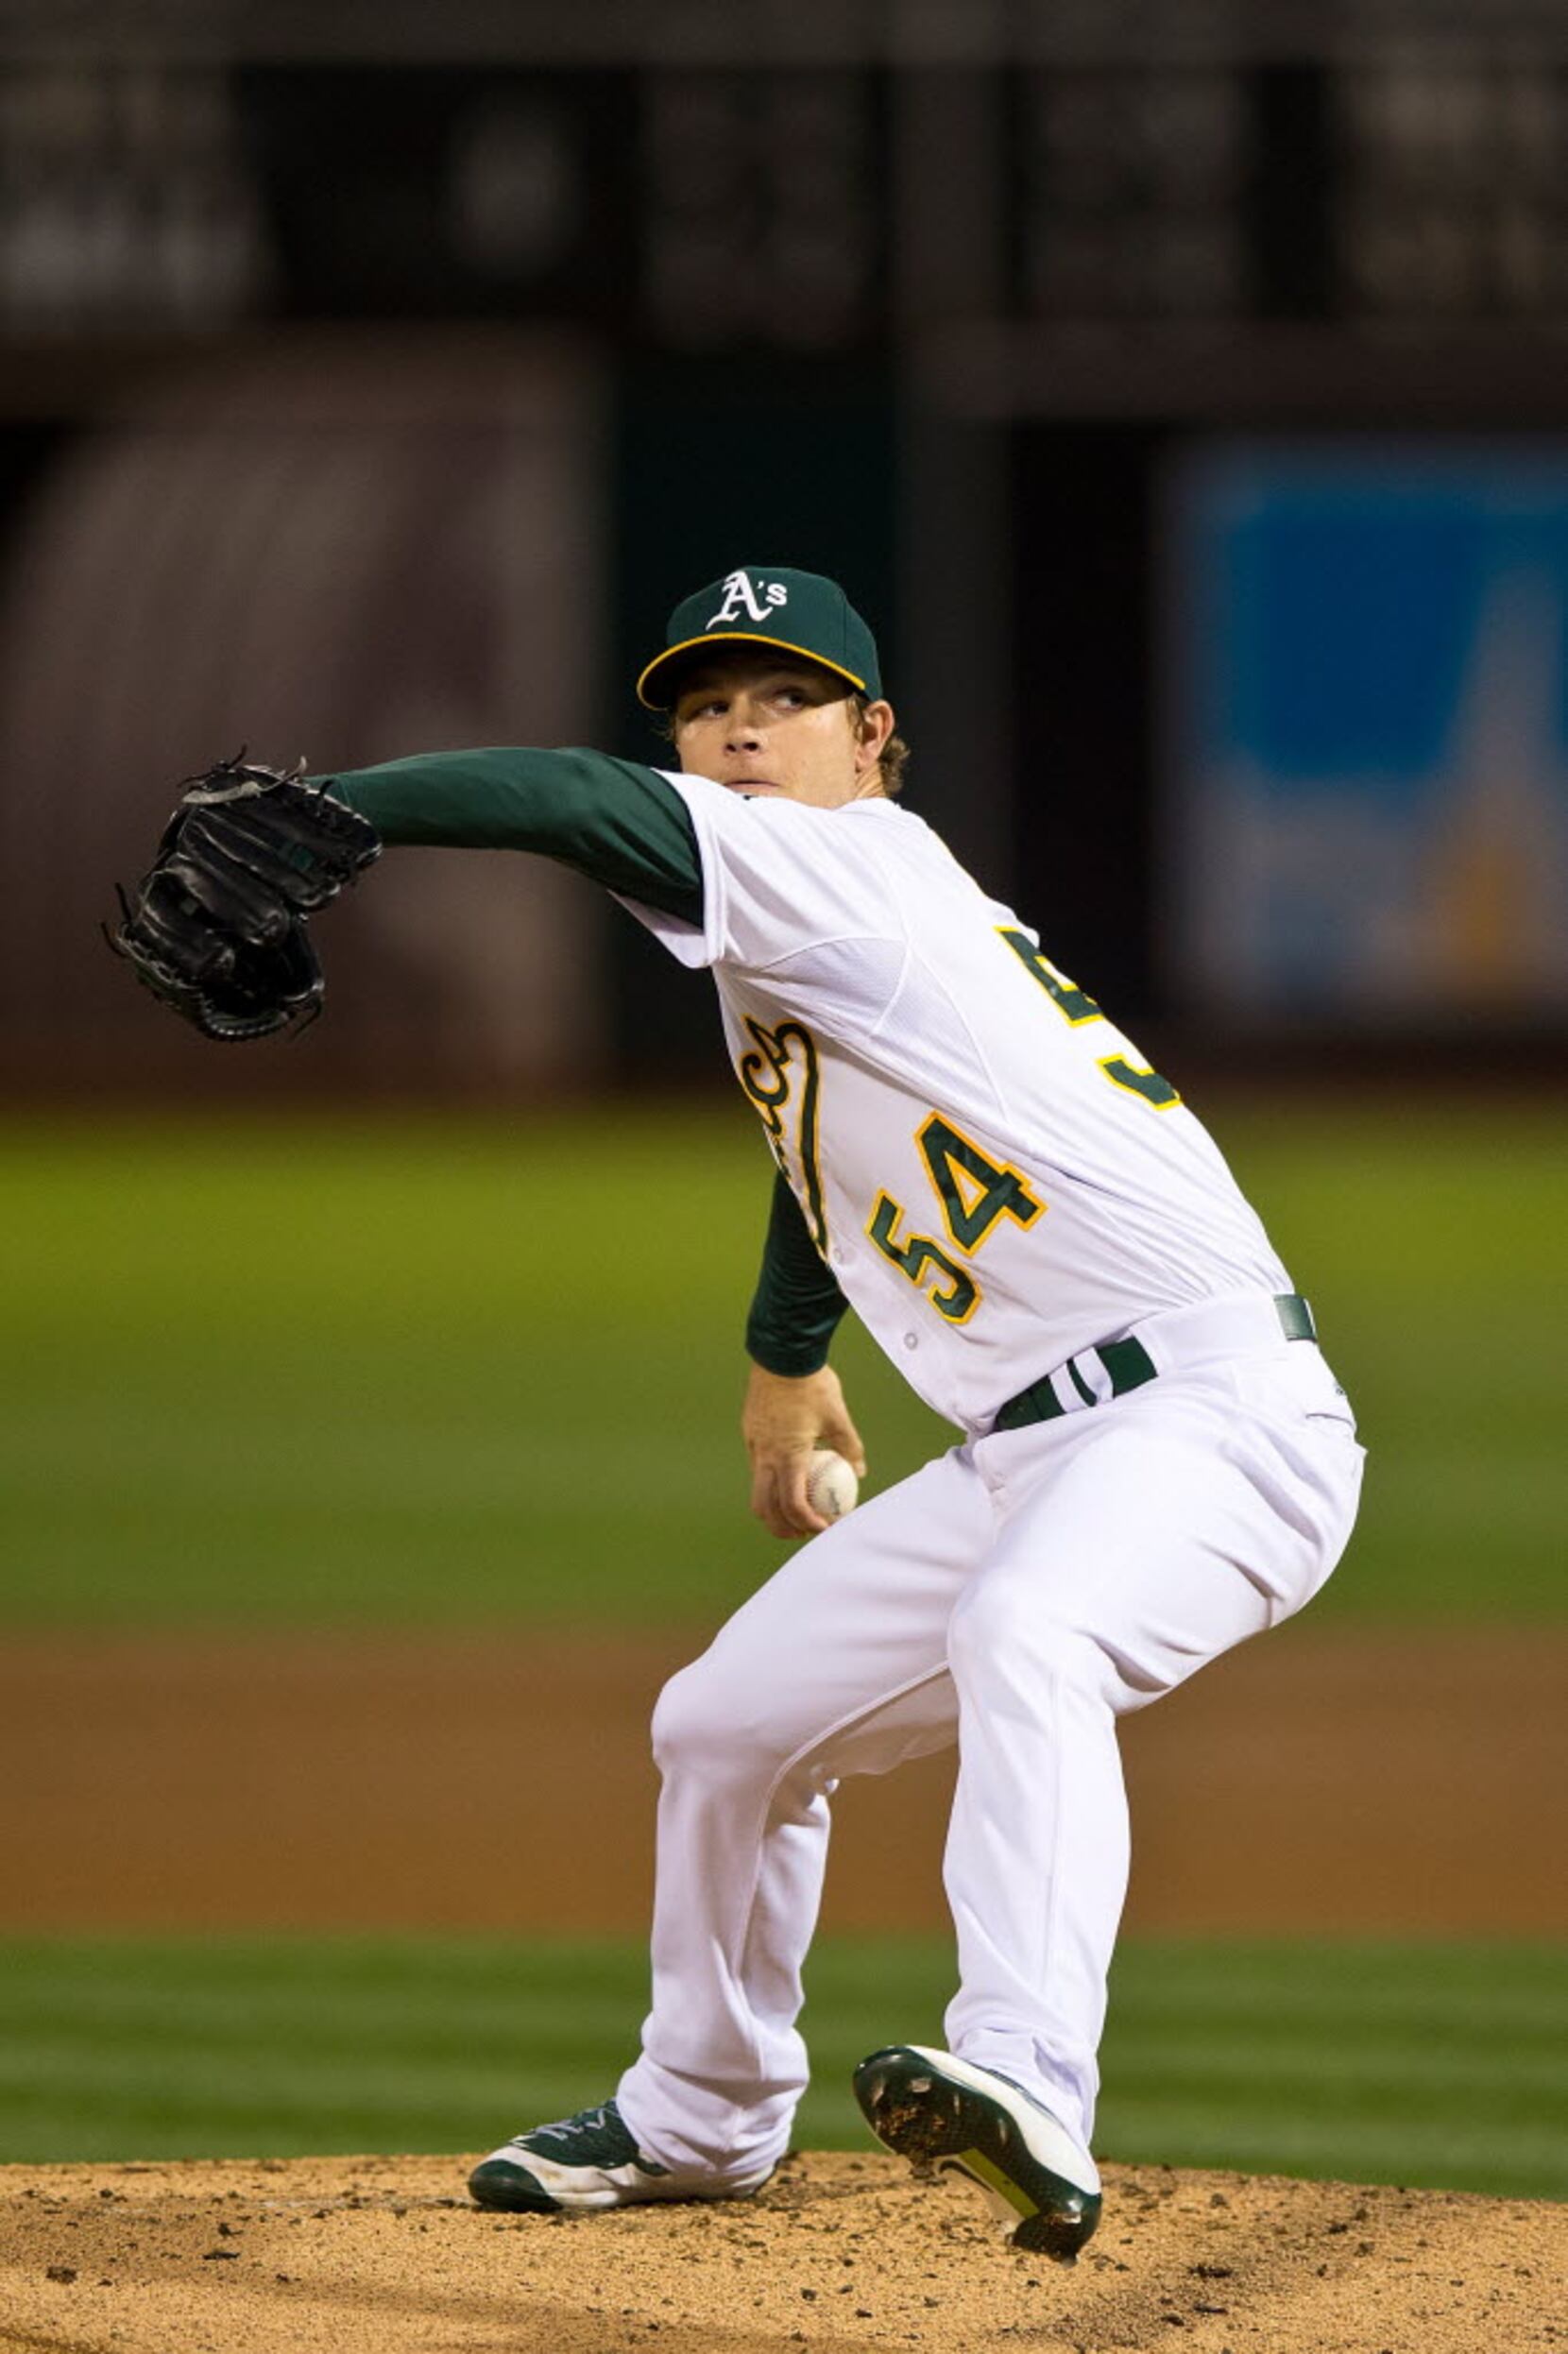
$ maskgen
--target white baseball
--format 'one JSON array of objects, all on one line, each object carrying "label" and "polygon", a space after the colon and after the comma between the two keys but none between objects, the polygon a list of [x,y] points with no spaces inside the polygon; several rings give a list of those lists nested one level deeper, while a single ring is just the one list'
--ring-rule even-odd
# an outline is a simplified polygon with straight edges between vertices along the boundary
[{"label": "white baseball", "polygon": [[859,1486],[857,1476],[848,1461],[837,1453],[827,1449],[818,1449],[814,1455],[808,1481],[807,1494],[812,1509],[825,1519],[832,1522],[853,1510],[857,1502]]}]

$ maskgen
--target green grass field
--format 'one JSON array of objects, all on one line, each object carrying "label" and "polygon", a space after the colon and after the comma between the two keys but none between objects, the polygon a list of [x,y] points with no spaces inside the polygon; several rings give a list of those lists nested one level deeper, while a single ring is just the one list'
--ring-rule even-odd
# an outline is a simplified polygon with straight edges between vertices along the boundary
[{"label": "green grass field", "polygon": [[[743,1106],[338,1127],[313,1119],[92,1131],[17,1123],[1,1142],[0,1617],[13,1625],[323,1624],[716,1618],[776,1562],[779,1549],[750,1522],[736,1420],[744,1366],[739,1336],[758,1256],[770,1169]],[[1405,1101],[1376,1115],[1306,1100],[1216,1114],[1212,1122],[1318,1314],[1372,1451],[1363,1525],[1317,1617],[1561,1619],[1568,1458],[1561,1436],[1561,1332],[1568,1306],[1568,1117]],[[876,1485],[895,1480],[950,1437],[854,1328],[835,1351],[869,1443]]]},{"label": "green grass field", "polygon": [[[605,2096],[630,2055],[646,1991],[642,1952],[621,1944],[529,1946],[406,1940],[0,1943],[0,2160],[471,2150]],[[1106,2158],[1568,2197],[1568,2058],[1560,2039],[1568,1959],[1539,1947],[1287,1947],[1145,1943],[1126,1947],[1116,1970],[1099,2144]],[[820,1945],[810,1969],[806,2022],[815,2076],[797,2121],[800,2147],[870,2146],[846,2086],[854,2062],[894,2034],[937,2039],[951,1970],[945,1946],[902,1939]]]}]

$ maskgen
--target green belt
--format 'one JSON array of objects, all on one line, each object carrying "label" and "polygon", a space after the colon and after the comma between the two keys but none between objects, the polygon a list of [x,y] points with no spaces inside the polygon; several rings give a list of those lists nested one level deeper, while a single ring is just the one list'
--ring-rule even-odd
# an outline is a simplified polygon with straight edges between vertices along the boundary
[{"label": "green belt", "polygon": [[[1147,1349],[1133,1337],[1099,1345],[1093,1352],[1109,1379],[1112,1397],[1120,1397],[1155,1378],[1157,1370]],[[1001,1407],[992,1426],[993,1430],[1012,1430],[1061,1416],[1067,1411],[1056,1394],[1050,1376],[1047,1374],[1018,1392]],[[1309,1304],[1299,1294],[1274,1296],[1274,1305],[1284,1337],[1289,1340],[1318,1339]],[[1085,1407],[1097,1404],[1095,1393],[1084,1377],[1077,1358],[1069,1358],[1064,1369]]]}]

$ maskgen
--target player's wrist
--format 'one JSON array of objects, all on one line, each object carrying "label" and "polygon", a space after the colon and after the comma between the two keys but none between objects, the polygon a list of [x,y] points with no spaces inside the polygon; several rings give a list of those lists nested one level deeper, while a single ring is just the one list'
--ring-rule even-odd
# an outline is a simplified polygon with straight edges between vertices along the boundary
[{"label": "player's wrist", "polygon": [[828,1367],[828,1345],[815,1339],[800,1340],[747,1334],[746,1351],[753,1377],[759,1373],[771,1380],[802,1382],[813,1379]]}]

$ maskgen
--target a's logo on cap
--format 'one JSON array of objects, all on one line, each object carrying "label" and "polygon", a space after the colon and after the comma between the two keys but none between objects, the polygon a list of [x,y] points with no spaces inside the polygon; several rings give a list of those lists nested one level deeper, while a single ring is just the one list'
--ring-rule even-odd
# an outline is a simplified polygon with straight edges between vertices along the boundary
[{"label": "a's logo on cap", "polygon": [[712,629],[720,623],[739,618],[742,611],[755,623],[764,622],[772,609],[787,604],[789,591],[786,585],[778,583],[753,582],[744,570],[738,570],[726,577],[723,585],[724,593],[721,606],[705,624],[705,629]]}]

